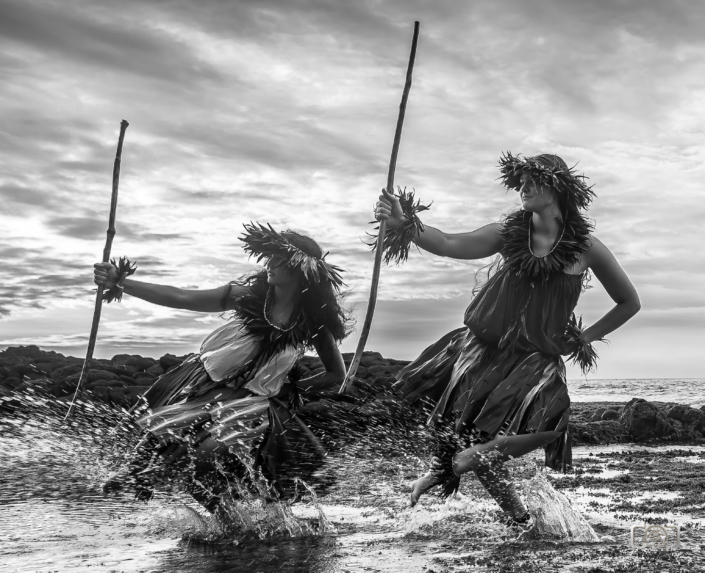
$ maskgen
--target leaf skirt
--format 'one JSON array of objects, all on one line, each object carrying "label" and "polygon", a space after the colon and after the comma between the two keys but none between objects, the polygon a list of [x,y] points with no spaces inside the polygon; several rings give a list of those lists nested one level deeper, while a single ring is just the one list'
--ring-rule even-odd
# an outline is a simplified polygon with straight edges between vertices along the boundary
[{"label": "leaf skirt", "polygon": [[187,444],[194,448],[204,439],[210,437],[222,446],[221,457],[226,464],[229,457],[236,465],[244,464],[260,468],[282,497],[293,497],[297,488],[297,480],[302,480],[312,485],[324,484],[313,475],[321,469],[326,453],[320,442],[307,426],[278,399],[255,394],[243,388],[233,388],[222,385],[199,393],[199,388],[207,388],[213,383],[197,356],[192,356],[155,382],[155,392],[150,400],[151,390],[143,396],[152,408],[136,422],[158,442],[160,446]]},{"label": "leaf skirt", "polygon": [[466,444],[483,443],[496,437],[550,431],[560,432],[560,436],[545,447],[545,465],[563,472],[572,460],[568,428],[570,404],[565,375],[565,368],[561,358],[544,353],[514,349],[511,345],[502,349],[475,336],[466,326],[449,333],[423,351],[417,359],[400,371],[395,388],[403,397],[413,403],[427,402],[432,408],[429,421],[437,424],[452,423],[455,434]]}]

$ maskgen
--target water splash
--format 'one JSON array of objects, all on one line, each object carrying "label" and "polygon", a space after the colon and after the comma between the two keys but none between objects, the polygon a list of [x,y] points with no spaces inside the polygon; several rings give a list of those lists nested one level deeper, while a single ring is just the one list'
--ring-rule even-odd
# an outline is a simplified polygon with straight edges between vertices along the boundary
[{"label": "water splash", "polygon": [[550,539],[577,542],[597,542],[602,541],[600,537],[580,513],[575,509],[564,495],[554,489],[542,472],[537,472],[535,476],[523,485],[525,501],[528,509],[535,521],[534,527],[522,537],[526,539]]},{"label": "water splash", "polygon": [[[32,389],[23,392],[0,398],[0,428],[2,435],[0,442],[0,455],[5,461],[6,470],[0,476],[0,504],[53,501],[98,523],[106,507],[124,518],[129,507],[136,507],[132,500],[134,485],[127,482],[124,495],[105,497],[100,488],[110,474],[121,468],[130,457],[141,433],[126,411],[115,409],[100,403],[80,402],[72,419],[64,421],[67,403]],[[312,488],[300,481],[302,495],[316,510],[317,518],[303,518],[295,516],[289,502],[271,498],[271,486],[247,459],[247,485],[230,478],[222,506],[216,515],[210,515],[200,507],[192,508],[193,502],[183,489],[179,480],[168,481],[168,474],[161,475],[156,471],[157,498],[168,499],[176,506],[166,510],[160,502],[148,504],[154,511],[144,511],[145,506],[139,506],[142,518],[155,520],[151,525],[140,522],[140,530],[151,536],[165,534],[200,542],[235,542],[247,538],[299,537],[326,534],[335,529],[325,516]],[[66,516],[66,524],[73,520]]]}]

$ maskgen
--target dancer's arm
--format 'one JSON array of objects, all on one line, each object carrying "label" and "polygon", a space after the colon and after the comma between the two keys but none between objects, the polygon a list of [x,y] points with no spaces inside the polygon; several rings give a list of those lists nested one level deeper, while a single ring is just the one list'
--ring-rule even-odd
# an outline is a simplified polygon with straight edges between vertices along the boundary
[{"label": "dancer's arm", "polygon": [[338,388],[344,380],[346,373],[345,365],[341,354],[331,333],[326,329],[321,329],[321,333],[314,338],[314,346],[320,359],[323,364],[325,371],[304,379],[299,380],[297,384],[303,393],[312,394],[329,391]]},{"label": "dancer's arm", "polygon": [[[499,252],[503,244],[503,240],[500,233],[501,227],[500,223],[492,223],[473,231],[464,233],[452,234],[445,233],[435,228],[425,225],[423,231],[418,233],[413,239],[417,246],[435,255],[458,259],[479,259],[491,256]],[[399,199],[383,189],[375,210],[375,217],[379,221],[387,218],[387,224],[390,229],[394,229],[402,223],[403,215]]]},{"label": "dancer's arm", "polygon": [[592,237],[590,247],[587,253],[587,265],[615,303],[614,307],[600,319],[582,332],[581,339],[585,342],[591,342],[603,338],[620,327],[636,314],[642,307],[636,290],[626,274],[608,248],[596,237]]},{"label": "dancer's arm", "polygon": [[[245,289],[245,287],[234,285],[227,285],[213,289],[201,290],[190,290],[138,281],[126,278],[123,282],[124,293],[144,300],[153,304],[174,308],[202,312],[221,312],[225,310],[222,305],[223,298],[229,293],[229,289]],[[109,263],[96,263],[94,267],[94,283],[109,288],[115,284],[118,278],[115,266]]]}]

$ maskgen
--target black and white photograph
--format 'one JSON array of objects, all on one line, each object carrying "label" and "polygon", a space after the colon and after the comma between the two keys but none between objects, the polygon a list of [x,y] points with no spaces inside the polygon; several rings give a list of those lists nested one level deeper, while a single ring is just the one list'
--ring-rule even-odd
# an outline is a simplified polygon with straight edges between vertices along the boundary
[{"label": "black and white photograph", "polygon": [[0,571],[11,573],[135,572],[146,573],[687,573],[705,571],[705,114],[705,2],[673,0],[0,0]]}]

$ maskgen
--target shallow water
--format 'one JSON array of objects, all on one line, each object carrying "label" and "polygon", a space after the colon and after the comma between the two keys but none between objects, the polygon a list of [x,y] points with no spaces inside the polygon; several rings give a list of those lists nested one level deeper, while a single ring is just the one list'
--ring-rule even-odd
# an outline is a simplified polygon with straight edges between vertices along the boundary
[{"label": "shallow water", "polygon": [[[147,505],[125,497],[104,497],[99,486],[131,442],[129,432],[113,432],[119,415],[99,407],[81,413],[70,427],[62,424],[56,414],[64,405],[38,404],[32,416],[0,415],[0,455],[4,470],[0,476],[0,562],[2,571],[133,571],[155,572],[276,571],[293,572],[392,571],[520,571],[524,573],[551,571],[599,571],[598,565],[617,571],[633,571],[655,556],[627,547],[631,526],[651,518],[685,526],[682,549],[667,556],[683,571],[698,571],[697,557],[705,543],[702,533],[705,503],[676,488],[675,481],[662,484],[669,467],[690,469],[694,477],[682,487],[691,488],[704,478],[705,447],[687,446],[652,447],[625,445],[574,449],[575,473],[564,476],[549,471],[542,475],[570,500],[571,507],[603,538],[600,543],[560,543],[544,539],[518,539],[518,533],[499,524],[497,508],[473,478],[464,479],[460,495],[444,503],[434,495],[425,496],[415,509],[409,509],[405,484],[425,469],[426,460],[411,455],[377,456],[372,451],[332,462],[339,484],[316,504],[311,500],[285,507],[250,506],[251,515],[283,525],[276,534],[264,539],[252,534],[221,536],[218,523],[189,498],[177,492],[160,492]],[[541,456],[534,455],[513,463],[513,472],[527,494]],[[326,527],[321,527],[320,509],[325,514]]]},{"label": "shallow water", "polygon": [[633,398],[642,398],[648,401],[665,402],[673,402],[698,408],[705,406],[705,379],[700,378],[686,379],[602,379],[586,377],[568,380],[569,393],[573,402],[627,402]]}]

